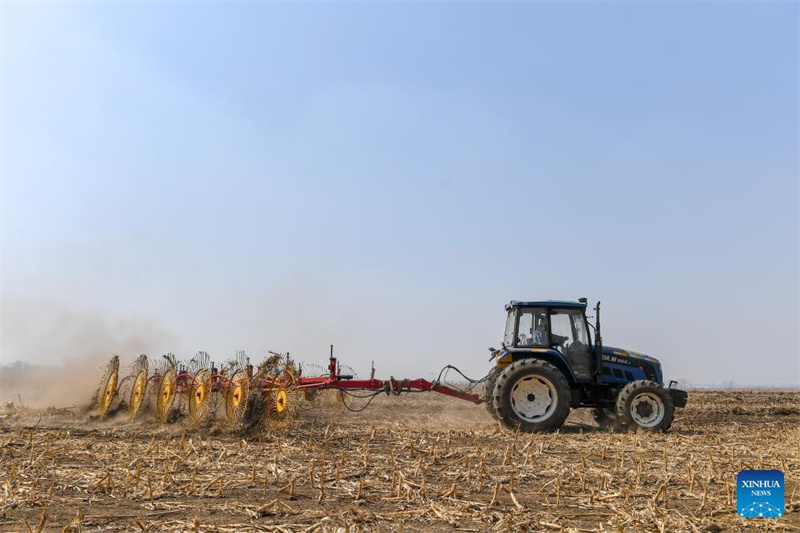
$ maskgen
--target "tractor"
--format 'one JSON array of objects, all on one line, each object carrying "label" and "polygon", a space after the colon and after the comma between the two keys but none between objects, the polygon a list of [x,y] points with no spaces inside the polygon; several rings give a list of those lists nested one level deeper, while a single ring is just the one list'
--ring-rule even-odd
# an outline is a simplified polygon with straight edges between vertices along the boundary
[{"label": "tractor", "polygon": [[506,305],[507,318],[504,338],[500,349],[490,348],[495,366],[485,379],[484,401],[489,414],[505,426],[527,432],[555,431],[562,426],[572,408],[591,408],[595,419],[601,427],[615,430],[638,429],[650,431],[665,431],[671,426],[676,408],[685,408],[688,395],[675,387],[674,380],[665,388],[660,362],[656,359],[644,354],[603,345],[600,322],[600,301],[595,308],[595,325],[591,325],[586,316],[587,299],[581,298],[577,301],[512,301]]},{"label": "tractor", "polygon": [[[415,392],[435,392],[486,406],[489,413],[504,426],[526,432],[554,431],[561,427],[572,408],[589,407],[601,427],[620,430],[640,428],[651,431],[666,431],[673,421],[675,408],[686,406],[687,393],[674,387],[674,381],[665,389],[659,360],[640,353],[603,346],[600,328],[600,303],[595,307],[596,323],[591,327],[586,315],[586,298],[575,301],[513,301],[508,304],[505,334],[501,349],[490,348],[495,367],[481,380],[469,379],[455,367],[447,364],[433,382],[423,379],[376,379],[374,365],[368,379],[357,379],[353,372],[339,363],[332,346],[327,368],[297,364],[286,354],[271,352],[255,372],[246,354],[240,351],[219,370],[206,352],[200,352],[187,363],[179,363],[172,354],[166,354],[153,376],[148,374],[149,364],[146,354],[138,358],[128,374],[120,379],[119,357],[112,357],[98,393],[97,403],[101,417],[110,414],[113,400],[119,397],[119,385],[129,384],[128,409],[131,417],[135,417],[148,396],[155,399],[157,420],[163,424],[169,420],[177,397],[188,403],[189,422],[198,428],[214,417],[218,402],[224,401],[226,419],[232,429],[265,418],[272,430],[290,427],[302,399],[313,404],[321,391],[334,390],[349,410],[360,411],[378,394],[396,395]],[[468,382],[466,388],[447,382],[448,371],[452,371]],[[345,397],[367,400],[363,407],[351,408],[345,404]]]}]

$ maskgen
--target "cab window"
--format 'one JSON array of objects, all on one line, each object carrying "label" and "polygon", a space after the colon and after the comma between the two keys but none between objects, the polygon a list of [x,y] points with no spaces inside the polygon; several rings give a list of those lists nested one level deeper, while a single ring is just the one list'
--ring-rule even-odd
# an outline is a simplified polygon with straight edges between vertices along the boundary
[{"label": "cab window", "polygon": [[547,347],[549,343],[549,339],[547,323],[547,314],[545,308],[524,308],[519,311],[518,325],[517,329],[515,346],[520,347]]},{"label": "cab window", "polygon": [[591,371],[591,354],[588,342],[588,335],[583,309],[552,309],[550,317],[551,321],[552,343],[553,347],[562,353],[571,365],[574,373],[579,378],[589,378]]}]

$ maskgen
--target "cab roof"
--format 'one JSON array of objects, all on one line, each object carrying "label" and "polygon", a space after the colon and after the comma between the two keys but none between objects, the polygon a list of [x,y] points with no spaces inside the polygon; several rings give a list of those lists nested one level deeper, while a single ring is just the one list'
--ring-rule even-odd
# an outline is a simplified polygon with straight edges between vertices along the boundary
[{"label": "cab roof", "polygon": [[547,300],[525,301],[517,301],[513,300],[508,304],[506,306],[506,310],[516,307],[563,307],[586,308],[587,304],[582,302],[569,300]]}]

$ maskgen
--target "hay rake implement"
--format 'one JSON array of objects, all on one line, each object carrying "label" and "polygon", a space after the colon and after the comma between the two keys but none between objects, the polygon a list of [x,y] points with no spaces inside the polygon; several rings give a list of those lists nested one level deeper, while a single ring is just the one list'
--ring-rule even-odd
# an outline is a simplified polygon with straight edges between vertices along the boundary
[{"label": "hay rake implement", "polygon": [[[361,411],[379,394],[396,395],[415,392],[435,392],[477,403],[484,402],[483,395],[469,392],[484,381],[470,380],[466,391],[441,382],[442,374],[433,382],[421,378],[397,380],[392,377],[387,380],[374,379],[374,368],[369,379],[359,380],[351,368],[339,363],[332,346],[327,368],[312,364],[297,364],[286,354],[271,352],[255,370],[245,352],[239,352],[217,369],[206,352],[200,352],[186,363],[179,363],[172,353],[164,355],[153,375],[147,375],[150,364],[146,356],[140,356],[123,379],[119,381],[119,358],[115,355],[108,365],[98,396],[98,403],[101,417],[108,415],[113,401],[118,395],[127,398],[129,415],[134,419],[149,396],[153,397],[155,417],[158,422],[166,423],[184,411],[188,424],[193,427],[200,427],[215,418],[220,410],[229,429],[263,424],[274,430],[283,430],[291,426],[302,405],[319,406],[322,395],[327,391],[334,395],[328,407]],[[119,388],[126,383],[131,383],[130,391],[119,395]],[[365,405],[351,407],[360,399]],[[442,371],[453,369],[466,379],[458,370],[448,366]]]}]

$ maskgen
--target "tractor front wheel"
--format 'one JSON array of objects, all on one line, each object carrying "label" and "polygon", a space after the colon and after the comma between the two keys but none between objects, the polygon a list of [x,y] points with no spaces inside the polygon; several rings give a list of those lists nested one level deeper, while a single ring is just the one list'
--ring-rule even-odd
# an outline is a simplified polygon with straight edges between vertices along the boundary
[{"label": "tractor front wheel", "polygon": [[570,389],[565,377],[555,366],[538,359],[521,359],[504,368],[497,378],[493,394],[493,400],[498,419],[504,425],[513,429],[518,428],[525,432],[543,432],[554,431],[561,427],[569,414],[571,399]]},{"label": "tractor front wheel", "polygon": [[653,432],[666,431],[672,424],[674,417],[674,405],[672,399],[667,390],[657,383],[649,380],[638,380],[628,383],[620,392],[617,399],[616,409],[618,418],[623,427],[630,429],[640,429]]}]

